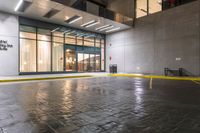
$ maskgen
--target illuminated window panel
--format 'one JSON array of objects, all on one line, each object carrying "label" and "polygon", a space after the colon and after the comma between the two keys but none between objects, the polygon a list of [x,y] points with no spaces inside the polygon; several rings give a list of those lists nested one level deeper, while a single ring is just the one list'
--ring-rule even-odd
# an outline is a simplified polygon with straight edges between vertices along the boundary
[{"label": "illuminated window panel", "polygon": [[53,37],[53,42],[64,43],[64,38],[60,37]]},{"label": "illuminated window panel", "polygon": [[51,36],[45,35],[37,34],[38,40],[45,41],[51,41]]},{"label": "illuminated window panel", "polygon": [[20,38],[34,39],[36,39],[36,33],[24,32],[20,32]]},{"label": "illuminated window panel", "polygon": [[87,46],[94,47],[94,38],[89,38],[85,37],[84,40],[84,46]]},{"label": "illuminated window panel", "polygon": [[64,43],[64,34],[61,32],[54,32],[52,33],[53,35],[53,42],[62,43]]},{"label": "illuminated window panel", "polygon": [[97,38],[96,39],[95,46],[99,48],[101,47],[101,40]]},{"label": "illuminated window panel", "polygon": [[101,48],[101,70],[104,71],[105,69],[105,52],[104,48]]},{"label": "illuminated window panel", "polygon": [[149,13],[152,14],[157,12],[162,11],[162,0],[149,0]]},{"label": "illuminated window panel", "polygon": [[61,32],[55,31],[54,33],[53,31],[53,36],[60,37],[64,37],[64,36],[63,32]]},{"label": "illuminated window panel", "polygon": [[51,42],[42,41],[38,41],[38,51],[37,49],[38,53],[38,57],[37,61],[38,65],[38,72],[46,72],[51,71]]},{"label": "illuminated window panel", "polygon": [[63,65],[64,65],[64,61],[63,52],[64,52],[63,48],[63,44],[61,43],[53,43],[53,49],[52,53],[53,51],[52,55],[53,54],[52,58],[53,62],[52,66],[53,64],[53,71],[63,71],[64,70]]},{"label": "illuminated window panel", "polygon": [[76,37],[74,36],[69,36],[69,35],[65,37],[65,44],[71,44],[75,45],[76,43]]},{"label": "illuminated window panel", "polygon": [[78,53],[78,72],[83,72],[84,70],[84,57],[83,53]]},{"label": "illuminated window panel", "polygon": [[65,54],[65,58],[66,66],[65,71],[70,72],[75,72],[76,70],[76,54],[75,50],[67,49],[66,48]]},{"label": "illuminated window panel", "polygon": [[83,37],[77,37],[77,45],[83,45]]},{"label": "illuminated window panel", "polygon": [[89,54],[84,54],[84,70],[85,72],[89,72],[90,68],[90,64],[89,63],[90,59]]},{"label": "illuminated window panel", "polygon": [[105,42],[104,39],[101,39],[101,45],[102,43],[101,47],[104,47]]},{"label": "illuminated window panel", "polygon": [[28,26],[25,26],[21,25],[20,27],[20,31],[23,32],[37,33],[36,32],[36,28]]},{"label": "illuminated window panel", "polygon": [[95,54],[90,54],[90,71],[93,72],[95,71]]},{"label": "illuminated window panel", "polygon": [[36,40],[20,39],[20,72],[36,72]]},{"label": "illuminated window panel", "polygon": [[100,55],[98,53],[96,56],[96,71],[100,71]]},{"label": "illuminated window panel", "polygon": [[47,29],[40,29],[40,27],[37,31],[37,34],[46,35],[51,36],[51,31]]},{"label": "illuminated window panel", "polygon": [[147,0],[136,0],[136,16],[137,18],[142,17],[147,15]]}]

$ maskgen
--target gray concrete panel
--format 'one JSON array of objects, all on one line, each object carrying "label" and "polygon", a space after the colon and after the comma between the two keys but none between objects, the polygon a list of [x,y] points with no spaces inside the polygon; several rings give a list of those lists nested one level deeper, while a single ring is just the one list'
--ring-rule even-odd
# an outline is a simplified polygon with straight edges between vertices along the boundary
[{"label": "gray concrete panel", "polygon": [[[191,3],[161,12],[137,19],[136,23],[134,28],[128,30],[107,35],[107,55],[113,55],[113,52],[117,53],[116,49],[124,50],[124,54],[125,55],[121,54],[122,57],[115,59],[122,59],[121,61],[115,60],[115,62],[118,62],[118,68],[124,68],[124,70],[120,69],[119,73],[120,72],[146,73],[149,73],[162,75],[165,67],[168,67],[174,69],[183,68],[193,75],[200,75],[200,30],[199,26],[200,20],[200,5],[200,1],[196,1]],[[107,66],[111,63],[107,59]],[[112,50],[114,46],[116,50]]]}]

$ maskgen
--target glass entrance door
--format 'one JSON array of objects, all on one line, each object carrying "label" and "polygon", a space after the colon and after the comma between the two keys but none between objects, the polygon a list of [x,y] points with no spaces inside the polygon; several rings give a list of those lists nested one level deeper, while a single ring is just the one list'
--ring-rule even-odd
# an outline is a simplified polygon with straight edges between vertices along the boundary
[{"label": "glass entrance door", "polygon": [[90,61],[89,54],[84,54],[84,72],[89,72],[90,68]]},{"label": "glass entrance door", "polygon": [[71,49],[65,49],[65,71],[68,72],[76,72],[76,54],[75,50]]},{"label": "glass entrance door", "polygon": [[77,71],[80,72],[91,72],[100,71],[100,54],[86,53],[77,53]]},{"label": "glass entrance door", "polygon": [[90,70],[88,71],[93,72],[95,71],[95,54],[90,54]]},{"label": "glass entrance door", "polygon": [[84,72],[84,54],[83,53],[79,53],[77,54],[78,58],[78,72]]}]

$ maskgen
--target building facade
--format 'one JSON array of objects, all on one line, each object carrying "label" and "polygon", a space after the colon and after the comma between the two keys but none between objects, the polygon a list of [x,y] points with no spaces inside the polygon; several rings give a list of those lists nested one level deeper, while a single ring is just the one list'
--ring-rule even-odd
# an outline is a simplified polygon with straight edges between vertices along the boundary
[{"label": "building facade", "polygon": [[89,32],[68,27],[51,23],[35,20],[1,12],[0,16],[0,27],[1,31],[0,36],[0,62],[1,60],[0,69],[0,76],[9,75],[29,74],[64,73],[89,72],[100,72],[105,71],[105,35]]}]

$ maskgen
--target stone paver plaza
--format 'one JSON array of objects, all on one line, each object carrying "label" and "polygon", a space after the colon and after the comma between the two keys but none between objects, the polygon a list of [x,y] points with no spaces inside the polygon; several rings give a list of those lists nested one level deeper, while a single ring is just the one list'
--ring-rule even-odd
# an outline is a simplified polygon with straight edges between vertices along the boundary
[{"label": "stone paver plaza", "polygon": [[0,84],[0,133],[200,133],[200,86],[190,81],[158,80],[160,79],[153,80],[153,89],[149,88],[149,79],[110,77],[103,77],[99,78],[72,79],[36,82],[30,82],[7,84]]}]

